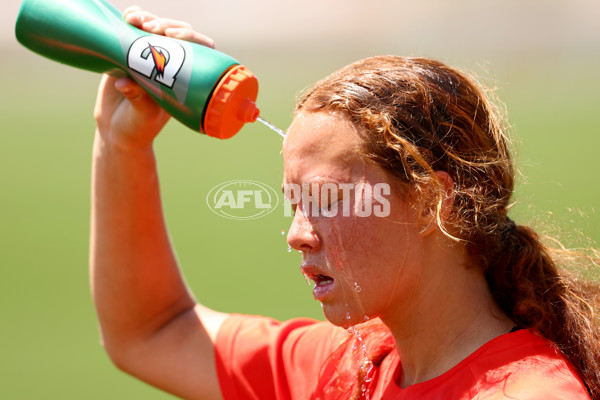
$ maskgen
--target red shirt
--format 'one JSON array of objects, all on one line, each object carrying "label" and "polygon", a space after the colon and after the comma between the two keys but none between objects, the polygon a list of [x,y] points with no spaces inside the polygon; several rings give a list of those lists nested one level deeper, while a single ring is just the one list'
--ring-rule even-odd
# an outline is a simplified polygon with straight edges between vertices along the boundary
[{"label": "red shirt", "polygon": [[[554,348],[550,342],[528,330],[524,329],[500,336],[488,342],[447,372],[431,380],[401,389],[395,382],[401,371],[401,363],[397,352],[392,347],[376,365],[369,394],[371,400],[409,400],[481,400],[485,399],[524,400],[590,400],[584,385],[571,365]],[[232,315],[224,323],[219,333],[215,347],[216,363],[221,390],[225,400],[274,399],[306,400],[310,399],[337,400],[339,395],[332,394],[322,397],[314,393],[321,378],[330,380],[332,376],[323,376],[322,367],[349,334],[344,330],[328,323],[305,319],[295,319],[282,323],[265,317]]]}]

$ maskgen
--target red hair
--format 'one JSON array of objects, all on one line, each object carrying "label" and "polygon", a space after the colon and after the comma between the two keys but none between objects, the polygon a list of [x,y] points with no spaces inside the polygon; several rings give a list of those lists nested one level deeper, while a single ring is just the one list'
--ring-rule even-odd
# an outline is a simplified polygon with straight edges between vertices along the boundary
[{"label": "red hair", "polygon": [[[581,261],[586,260],[597,264],[598,252],[590,249],[591,255],[546,247],[535,231],[526,226],[514,224],[507,216],[514,187],[514,170],[509,147],[509,141],[501,114],[481,86],[461,72],[440,62],[429,59],[381,56],[361,60],[337,71],[316,84],[300,101],[296,110],[310,112],[339,111],[365,132],[360,152],[364,158],[384,168],[397,181],[413,187],[421,197],[428,195],[438,212],[438,226],[449,236],[465,244],[471,263],[470,267],[482,269],[494,299],[506,314],[521,327],[536,329],[557,346],[577,370],[594,399],[600,399],[600,334],[594,312],[597,308],[598,287],[575,276],[559,266],[564,256]],[[434,171],[446,171],[454,181],[454,207],[451,217],[442,221],[438,211],[445,192]],[[371,348],[378,348],[371,341],[383,340],[387,345],[389,332],[375,324],[367,326],[363,336]],[[355,358],[355,366],[345,363],[346,367],[356,369],[360,358],[350,357],[347,349],[342,348],[331,357]],[[350,391],[356,393],[357,382]]]}]

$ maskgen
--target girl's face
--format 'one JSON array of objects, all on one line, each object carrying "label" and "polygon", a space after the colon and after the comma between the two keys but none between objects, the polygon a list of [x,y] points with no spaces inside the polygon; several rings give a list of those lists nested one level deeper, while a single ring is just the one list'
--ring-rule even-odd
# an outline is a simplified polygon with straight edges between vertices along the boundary
[{"label": "girl's face", "polygon": [[408,315],[419,284],[423,255],[423,241],[419,216],[421,212],[409,194],[400,195],[398,188],[383,169],[363,159],[357,152],[361,139],[361,132],[340,114],[325,112],[305,112],[297,115],[289,128],[283,147],[284,171],[284,191],[296,211],[287,238],[289,245],[303,254],[301,269],[316,284],[312,295],[322,303],[326,319],[337,325],[347,327],[375,317],[398,322]]}]

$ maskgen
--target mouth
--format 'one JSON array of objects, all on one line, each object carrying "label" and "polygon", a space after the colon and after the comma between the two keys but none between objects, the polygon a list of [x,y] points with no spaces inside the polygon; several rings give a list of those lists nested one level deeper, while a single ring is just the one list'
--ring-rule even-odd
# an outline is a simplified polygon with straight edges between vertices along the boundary
[{"label": "mouth", "polygon": [[301,268],[306,277],[314,282],[313,295],[316,300],[323,300],[333,289],[335,282],[334,278],[327,275],[323,274],[318,271],[316,267],[308,265],[303,264]]}]

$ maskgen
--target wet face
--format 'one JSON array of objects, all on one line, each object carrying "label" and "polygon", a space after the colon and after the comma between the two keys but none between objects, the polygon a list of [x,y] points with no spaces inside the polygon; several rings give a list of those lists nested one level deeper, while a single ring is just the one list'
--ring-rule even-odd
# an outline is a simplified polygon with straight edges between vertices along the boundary
[{"label": "wet face", "polygon": [[[298,114],[289,128],[283,147],[284,171],[284,183],[296,211],[287,238],[290,246],[303,253],[302,270],[315,284],[313,296],[321,302],[326,318],[334,324],[347,327],[375,317],[386,319],[401,319],[410,308],[410,302],[418,285],[423,254],[423,240],[420,233],[422,228],[418,223],[419,210],[407,196],[399,196],[398,185],[394,186],[384,170],[360,157],[356,150],[361,142],[361,132],[340,114],[320,112]],[[298,201],[298,193],[290,192],[289,187],[302,189],[302,201]]]}]

